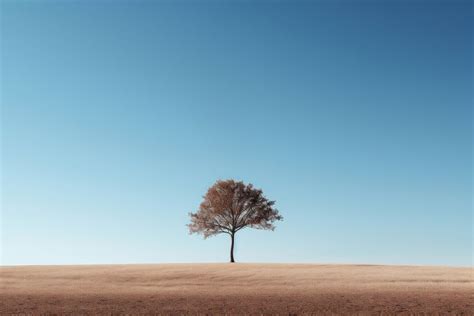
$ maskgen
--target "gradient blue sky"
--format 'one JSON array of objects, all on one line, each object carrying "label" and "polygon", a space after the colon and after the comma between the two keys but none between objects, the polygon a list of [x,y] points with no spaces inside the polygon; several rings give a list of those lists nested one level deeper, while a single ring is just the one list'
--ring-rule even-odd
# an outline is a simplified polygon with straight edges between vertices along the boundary
[{"label": "gradient blue sky", "polygon": [[236,260],[248,262],[315,262],[472,265],[472,19],[472,1],[162,1],[30,1],[1,1],[2,185],[1,264],[143,263],[228,261],[229,241],[226,235],[205,239],[187,234],[188,211],[195,211],[205,191],[217,179],[235,178],[260,186],[285,217],[274,232],[245,230],[237,237]]}]

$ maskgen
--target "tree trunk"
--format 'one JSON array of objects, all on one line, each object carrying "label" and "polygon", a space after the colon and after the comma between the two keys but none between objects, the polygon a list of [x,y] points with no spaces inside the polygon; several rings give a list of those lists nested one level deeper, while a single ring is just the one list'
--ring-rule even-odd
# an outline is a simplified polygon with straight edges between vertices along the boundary
[{"label": "tree trunk", "polygon": [[231,236],[231,241],[230,258],[230,262],[233,263],[235,262],[234,257],[234,233],[232,233]]}]

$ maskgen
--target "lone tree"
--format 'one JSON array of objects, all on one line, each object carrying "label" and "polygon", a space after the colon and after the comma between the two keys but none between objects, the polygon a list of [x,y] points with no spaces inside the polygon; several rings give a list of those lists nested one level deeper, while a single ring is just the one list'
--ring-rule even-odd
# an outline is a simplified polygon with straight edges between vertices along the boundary
[{"label": "lone tree", "polygon": [[279,214],[278,210],[273,207],[275,201],[268,200],[263,194],[262,190],[254,188],[252,184],[245,184],[241,181],[227,180],[219,180],[213,186],[209,188],[205,196],[196,213],[189,213],[192,222],[188,225],[190,234],[195,233],[202,234],[205,239],[211,236],[223,233],[230,235],[231,239],[230,258],[230,262],[235,262],[234,257],[234,246],[235,234],[242,229],[246,227],[261,229],[274,230],[273,222],[284,219]]}]

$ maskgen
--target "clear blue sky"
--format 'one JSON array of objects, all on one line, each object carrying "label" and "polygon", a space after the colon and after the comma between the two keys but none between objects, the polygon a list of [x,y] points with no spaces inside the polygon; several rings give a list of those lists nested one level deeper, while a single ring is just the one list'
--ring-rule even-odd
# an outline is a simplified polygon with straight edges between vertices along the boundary
[{"label": "clear blue sky", "polygon": [[285,217],[274,232],[245,230],[237,237],[236,260],[248,262],[317,262],[462,265],[472,264],[472,53],[472,1],[153,1],[29,1],[1,1],[2,185],[1,264],[227,262],[230,242],[225,234],[207,240],[187,234],[188,212],[196,210],[206,189],[217,179],[237,178],[263,189]]}]

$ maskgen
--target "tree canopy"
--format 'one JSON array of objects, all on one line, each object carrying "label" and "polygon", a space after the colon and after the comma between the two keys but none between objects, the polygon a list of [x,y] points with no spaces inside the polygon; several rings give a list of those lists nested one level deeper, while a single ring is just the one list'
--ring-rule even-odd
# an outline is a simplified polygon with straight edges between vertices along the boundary
[{"label": "tree canopy", "polygon": [[252,184],[245,184],[241,181],[229,180],[218,180],[213,186],[209,188],[202,201],[196,213],[189,213],[192,222],[188,225],[190,233],[195,233],[202,234],[204,238],[223,233],[230,235],[232,239],[231,254],[231,262],[233,262],[233,256],[234,234],[247,227],[259,229],[275,230],[274,222],[283,219],[278,210],[274,207],[275,201],[268,200],[263,194],[262,190],[254,188]]}]

